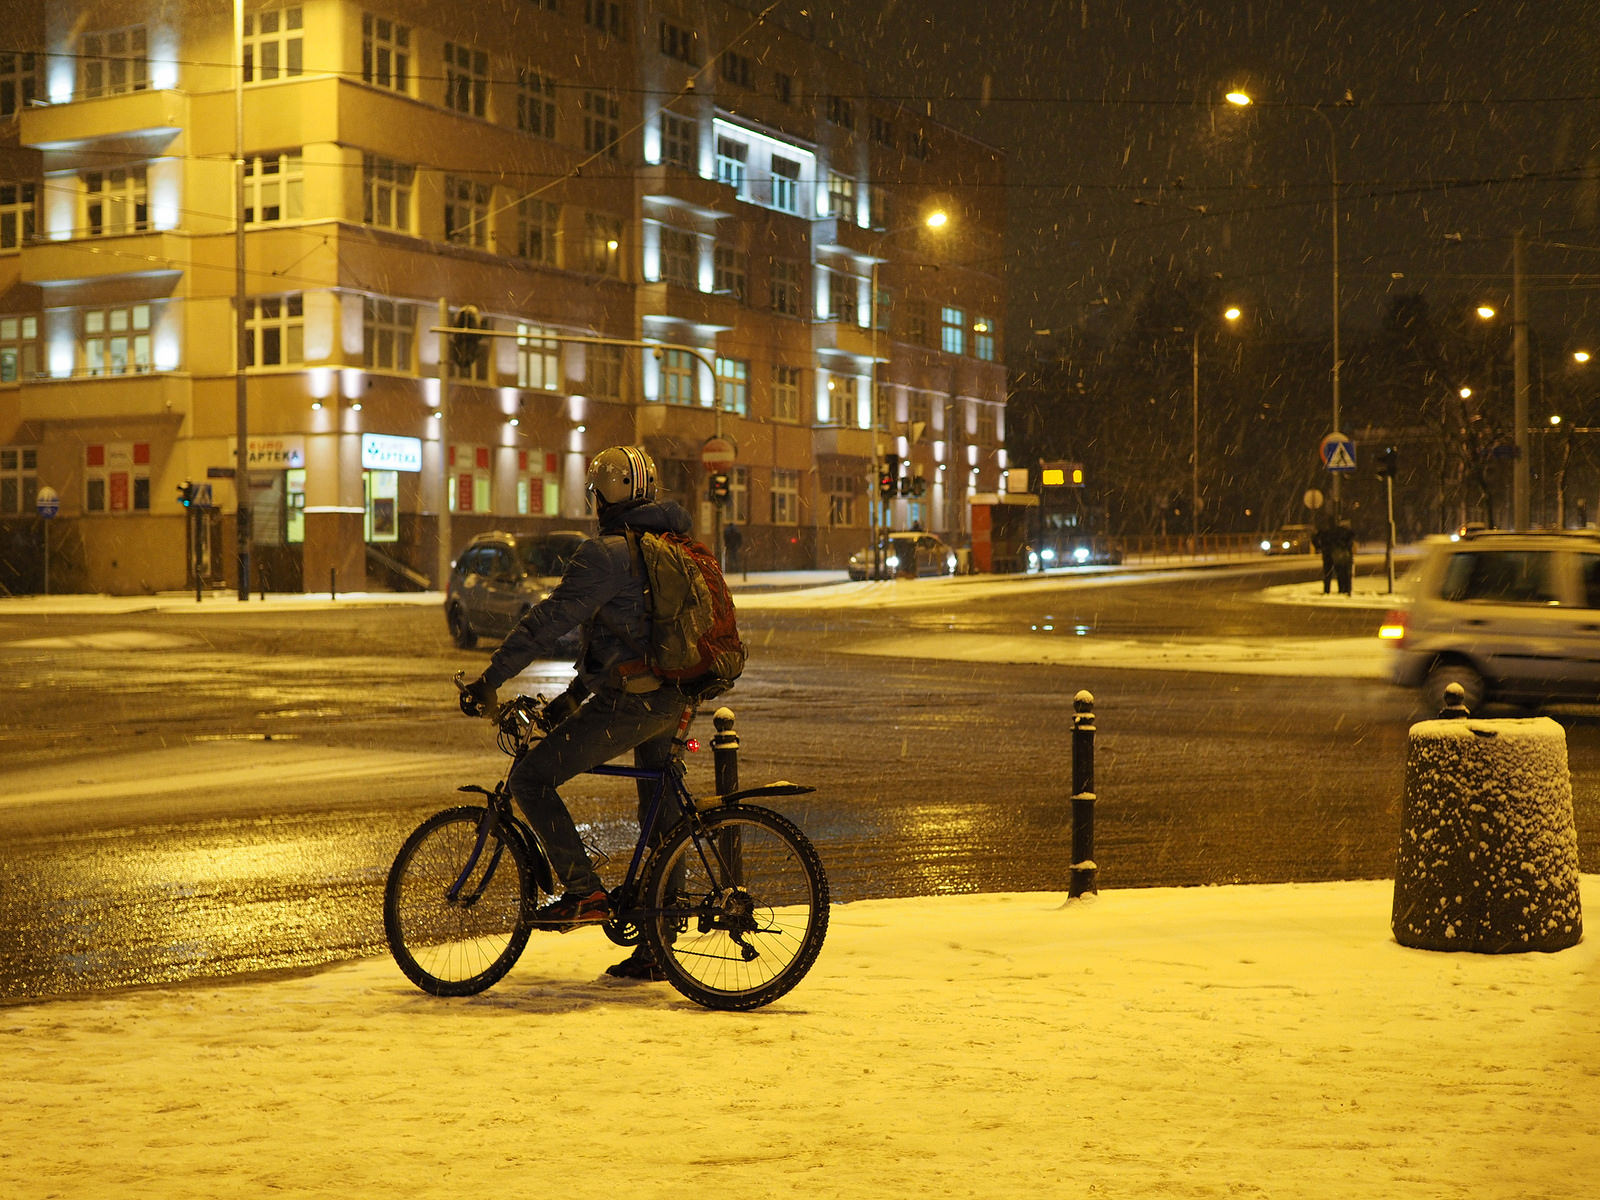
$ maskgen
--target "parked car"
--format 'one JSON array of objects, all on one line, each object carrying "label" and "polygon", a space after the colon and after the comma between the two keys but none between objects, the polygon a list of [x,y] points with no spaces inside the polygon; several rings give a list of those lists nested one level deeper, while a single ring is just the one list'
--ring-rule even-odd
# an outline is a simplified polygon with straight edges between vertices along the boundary
[{"label": "parked car", "polygon": [[1291,524],[1282,526],[1260,542],[1260,546],[1263,552],[1269,555],[1312,553],[1314,548],[1312,542],[1315,531],[1313,526],[1305,524]]},{"label": "parked car", "polygon": [[[949,575],[956,573],[958,560],[954,551],[942,540],[934,535],[912,531],[886,534],[880,541],[879,578]],[[847,570],[850,580],[866,580],[873,572],[872,551],[868,546],[850,557]]]},{"label": "parked car", "polygon": [[1452,682],[1461,684],[1469,710],[1491,700],[1533,705],[1558,700],[1600,701],[1600,535],[1589,533],[1515,533],[1484,530],[1458,533],[1455,538],[1431,539],[1410,578],[1411,608],[1391,615],[1380,632],[1396,649],[1390,678],[1403,686],[1420,687],[1430,709],[1443,707],[1445,688]]},{"label": "parked car", "polygon": [[[528,535],[497,531],[474,536],[452,565],[445,596],[445,614],[448,630],[457,647],[472,648],[480,637],[503,638],[530,608],[544,598],[559,580],[575,550],[590,536],[577,530]],[[577,652],[577,634],[563,640],[562,649]]]}]

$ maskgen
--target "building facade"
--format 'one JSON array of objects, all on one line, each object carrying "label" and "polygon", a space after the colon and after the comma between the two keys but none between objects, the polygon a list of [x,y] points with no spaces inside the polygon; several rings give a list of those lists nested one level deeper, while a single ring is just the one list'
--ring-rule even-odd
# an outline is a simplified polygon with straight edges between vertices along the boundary
[{"label": "building facade", "polygon": [[[436,578],[442,505],[453,551],[479,530],[582,527],[587,458],[610,443],[641,442],[657,457],[665,493],[689,506],[703,539],[720,523],[738,522],[749,569],[840,566],[877,525],[965,535],[967,496],[996,489],[1004,463],[1003,295],[999,275],[1004,163],[995,151],[874,94],[871,69],[828,46],[844,34],[728,1],[509,0],[455,7],[389,0],[195,6],[162,0],[4,0],[10,20],[0,70],[0,586],[36,591],[42,532],[48,528],[56,589],[125,593],[182,588],[200,577],[237,586],[236,512],[247,518],[254,588],[293,590]],[[702,448],[716,435],[733,445],[727,500],[713,511]],[[438,330],[470,305],[493,336],[457,348]],[[902,461],[904,495],[879,499],[878,468],[891,454]],[[176,499],[185,481],[210,489],[191,511]],[[34,516],[41,488],[59,494],[58,516]],[[235,490],[244,409],[245,504]]]}]

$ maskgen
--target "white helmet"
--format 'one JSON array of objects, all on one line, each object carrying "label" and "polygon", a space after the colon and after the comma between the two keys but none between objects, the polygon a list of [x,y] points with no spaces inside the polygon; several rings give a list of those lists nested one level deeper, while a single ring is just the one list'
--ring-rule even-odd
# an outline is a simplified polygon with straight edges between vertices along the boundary
[{"label": "white helmet", "polygon": [[591,462],[588,471],[587,491],[592,506],[596,497],[608,504],[655,499],[657,492],[657,473],[653,459],[639,446],[613,446],[600,451]]}]

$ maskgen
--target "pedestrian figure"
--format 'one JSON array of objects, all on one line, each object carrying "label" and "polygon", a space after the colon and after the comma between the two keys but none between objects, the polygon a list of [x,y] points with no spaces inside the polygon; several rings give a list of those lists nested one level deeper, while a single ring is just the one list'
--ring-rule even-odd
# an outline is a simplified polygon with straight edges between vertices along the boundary
[{"label": "pedestrian figure", "polygon": [[1323,568],[1323,592],[1328,595],[1331,586],[1336,585],[1340,594],[1351,595],[1353,590],[1352,575],[1353,571],[1354,535],[1350,525],[1342,521],[1333,521],[1321,526],[1313,538],[1313,546],[1321,553]]},{"label": "pedestrian figure", "polygon": [[730,523],[724,526],[722,531],[723,545],[726,561],[726,571],[731,574],[737,567],[743,536],[737,524]]}]

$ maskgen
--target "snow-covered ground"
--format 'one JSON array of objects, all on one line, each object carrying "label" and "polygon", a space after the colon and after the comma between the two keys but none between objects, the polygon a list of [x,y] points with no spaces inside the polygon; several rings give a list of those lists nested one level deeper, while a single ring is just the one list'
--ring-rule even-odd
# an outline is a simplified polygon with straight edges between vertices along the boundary
[{"label": "snow-covered ground", "polygon": [[[1390,883],[1361,882],[1113,892],[1067,906],[1057,894],[940,897],[838,905],[820,962],[796,990],[769,1008],[741,1016],[701,1011],[664,985],[611,984],[600,973],[620,952],[596,932],[538,936],[512,975],[481,997],[446,1002],[415,991],[386,957],[279,979],[133,991],[94,999],[0,1009],[0,1190],[9,1200],[540,1195],[779,1198],[1020,1197],[1570,1200],[1593,1196],[1600,1157],[1600,946],[1593,938],[1561,953],[1490,957],[1403,949],[1389,936]],[[1583,878],[1586,904],[1600,902],[1600,877]]]}]

